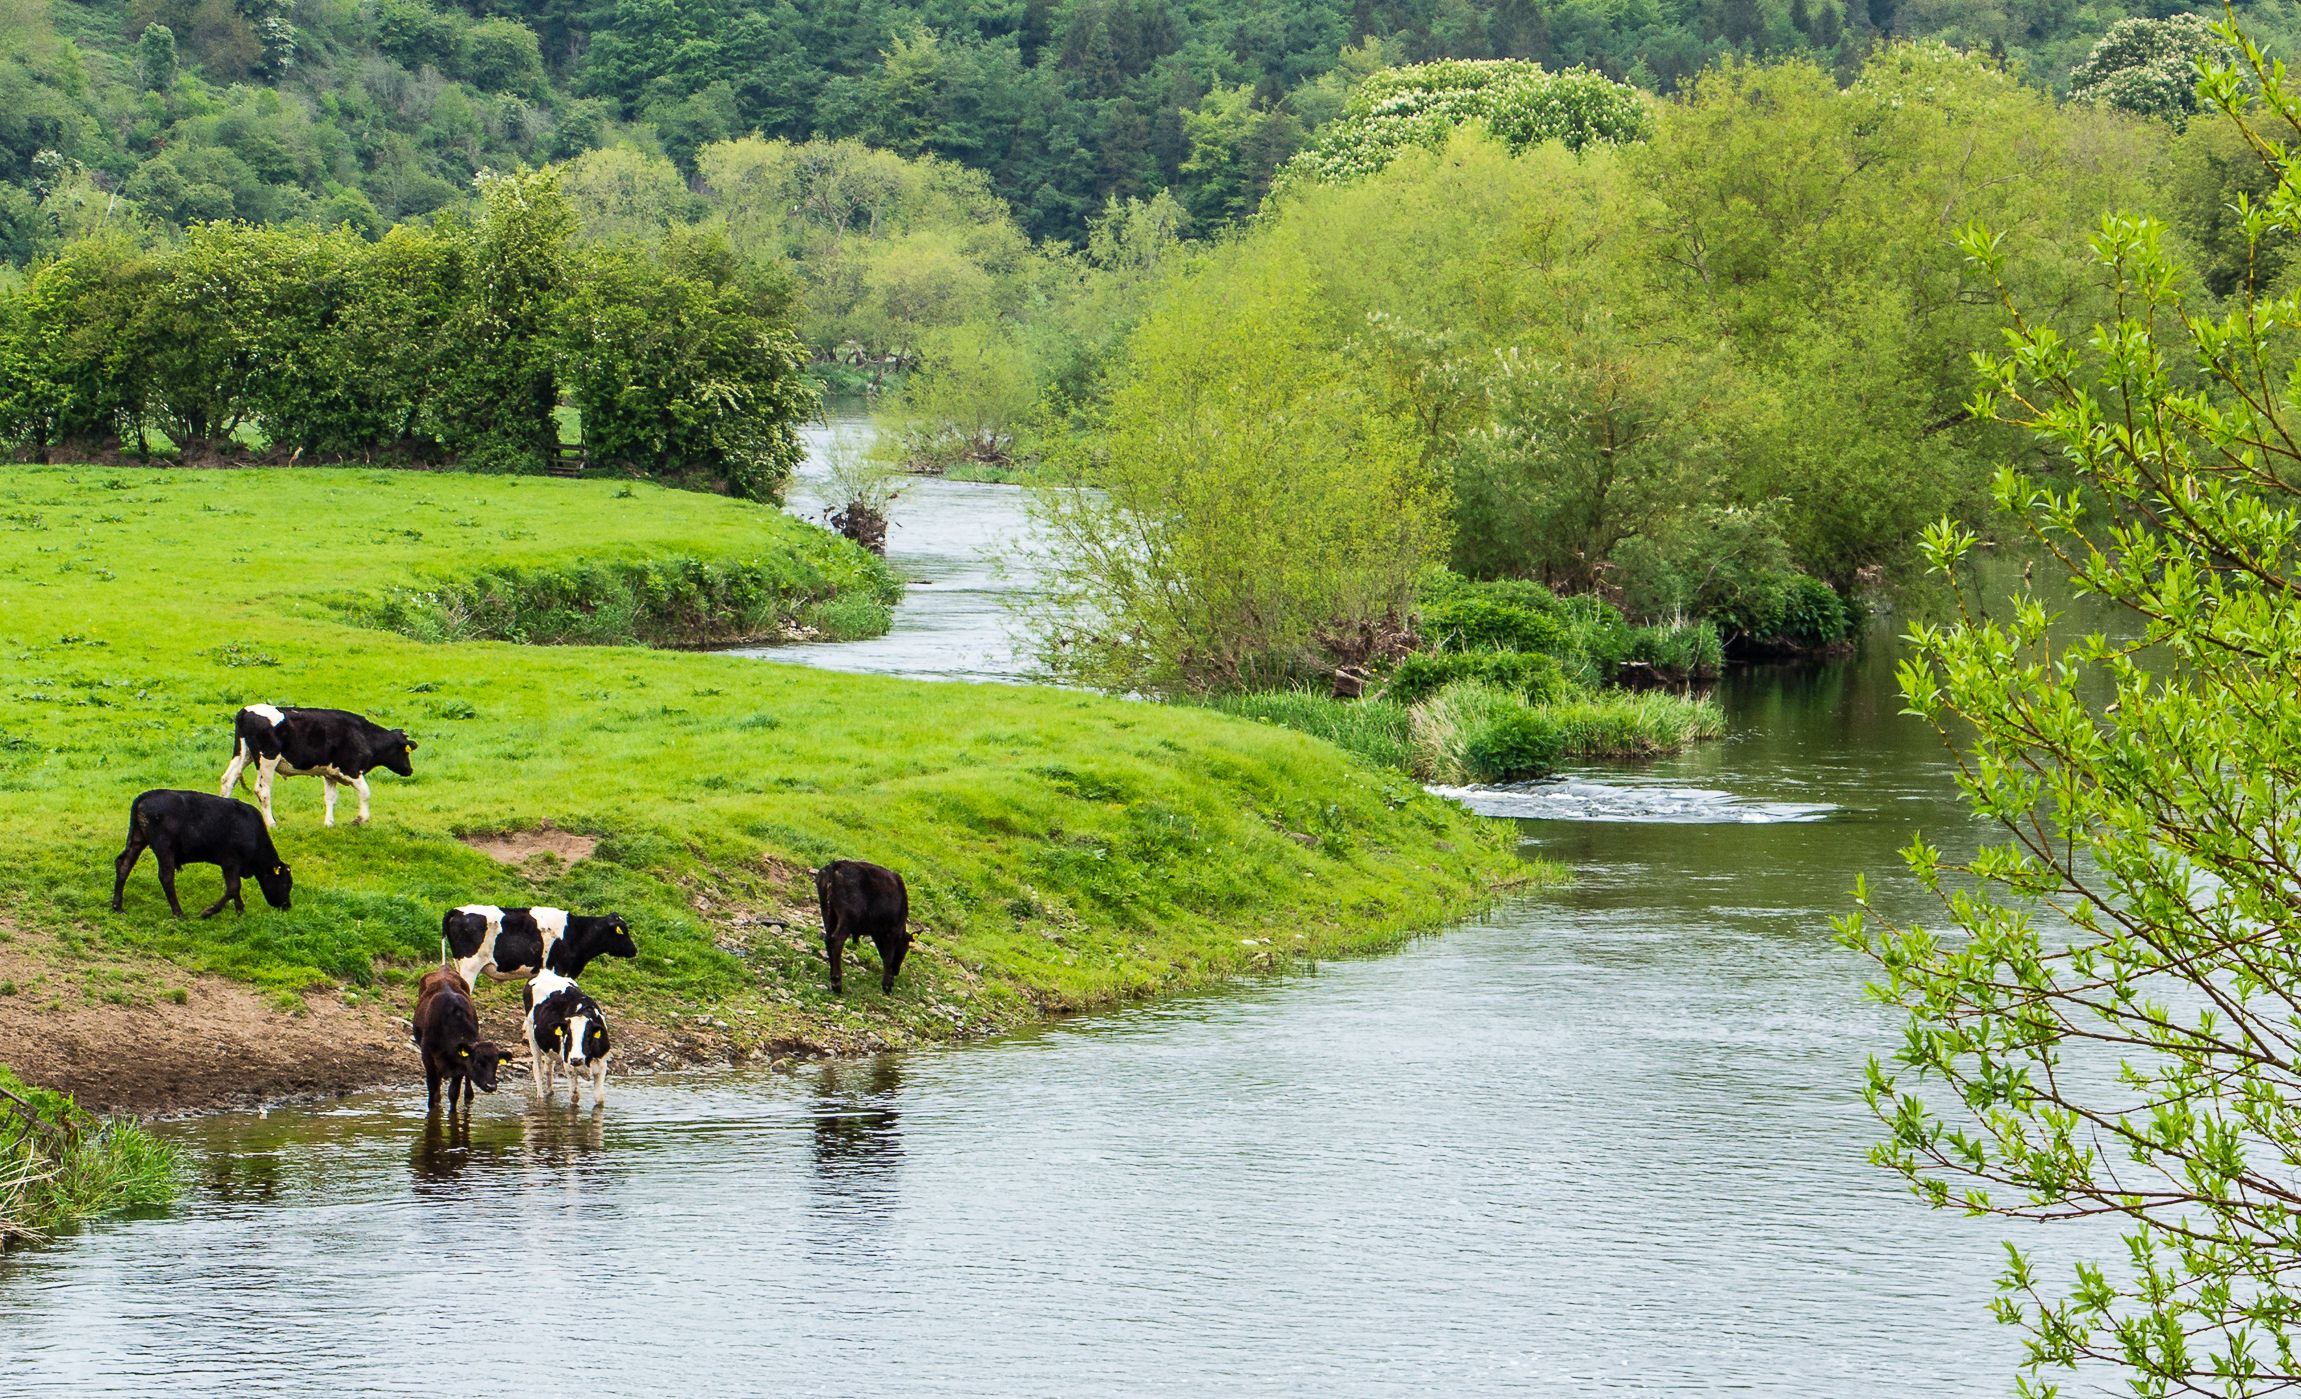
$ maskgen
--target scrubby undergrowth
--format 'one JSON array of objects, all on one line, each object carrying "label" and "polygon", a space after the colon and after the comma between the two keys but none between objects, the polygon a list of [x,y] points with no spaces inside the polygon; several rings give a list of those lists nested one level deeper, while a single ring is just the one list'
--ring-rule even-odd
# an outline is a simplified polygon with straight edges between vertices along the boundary
[{"label": "scrubby undergrowth", "polygon": [[[800,525],[767,508],[650,488],[618,500],[612,483],[328,470],[214,472],[15,467],[0,472],[0,772],[0,892],[22,932],[114,956],[152,956],[298,995],[406,996],[409,976],[436,958],[439,910],[468,900],[622,910],[640,935],[640,958],[597,965],[585,981],[612,1008],[740,1049],[795,1043],[848,1047],[962,1037],[1315,956],[1374,947],[1475,908],[1499,882],[1525,877],[1500,828],[1423,794],[1404,774],[1351,764],[1315,740],[1210,713],[1031,687],[926,685],[706,654],[413,639],[348,623],[346,607],[464,565],[542,571],[670,557],[765,558]],[[129,885],[127,912],[109,913],[110,871],[132,795],[156,785],[214,790],[237,706],[252,701],[345,706],[408,729],[420,742],[415,780],[377,777],[373,825],[322,830],[318,784],[291,778],[276,793],[280,849],[296,873],[294,908],[184,923],[167,917],[148,860]],[[807,869],[836,855],[880,860],[907,874],[921,940],[892,998],[858,975],[843,1003],[827,995]],[[599,839],[590,859],[506,866],[462,844],[458,835],[531,829],[544,823]],[[187,903],[213,898],[215,871],[197,866],[183,876]]]}]

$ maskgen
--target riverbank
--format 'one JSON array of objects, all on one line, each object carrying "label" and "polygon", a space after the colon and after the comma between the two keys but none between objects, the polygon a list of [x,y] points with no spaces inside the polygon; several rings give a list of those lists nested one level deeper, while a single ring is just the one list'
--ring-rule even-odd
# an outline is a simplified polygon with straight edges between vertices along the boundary
[{"label": "riverbank", "polygon": [[[1513,859],[1503,830],[1303,736],[1207,713],[1030,687],[935,685],[667,650],[424,639],[358,624],[374,599],[499,569],[574,576],[578,564],[751,560],[765,578],[827,538],[760,506],[618,483],[355,470],[0,469],[0,647],[17,674],[0,692],[0,934],[0,1060],[73,1087],[90,1105],[163,1111],[410,1081],[415,1065],[400,1025],[416,974],[436,960],[439,910],[467,900],[622,911],[643,955],[594,967],[585,982],[608,1008],[635,1065],[722,1062],[978,1039],[1041,1020],[1386,946],[1466,913],[1530,871]],[[281,781],[279,848],[296,873],[295,907],[183,922],[168,917],[148,859],[129,881],[125,913],[109,912],[110,875],[129,799],[150,786],[214,790],[237,706],[257,700],[358,709],[417,738],[415,779],[376,776],[373,824],[321,829],[316,782]],[[906,873],[919,941],[892,997],[859,972],[842,1000],[826,988],[808,870],[841,855],[881,861]],[[511,1039],[517,991],[492,987],[481,996],[489,1032]],[[183,877],[188,905],[213,898],[214,870],[196,866]],[[836,602],[841,554],[810,553]]]}]

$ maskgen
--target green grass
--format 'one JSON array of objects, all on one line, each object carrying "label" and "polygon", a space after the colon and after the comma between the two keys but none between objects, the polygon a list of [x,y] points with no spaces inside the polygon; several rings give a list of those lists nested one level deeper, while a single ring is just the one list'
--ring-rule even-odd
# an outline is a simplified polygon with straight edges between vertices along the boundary
[{"label": "green grass", "polygon": [[1659,691],[1603,693],[1552,704],[1547,708],[1562,730],[1565,755],[1583,758],[1644,758],[1680,751],[1696,742],[1718,738],[1724,734],[1724,716],[1714,700]]},{"label": "green grass", "polygon": [[[703,654],[624,648],[420,640],[349,620],[396,589],[439,587],[484,569],[550,571],[672,557],[727,561],[816,547],[823,535],[758,505],[615,482],[324,469],[222,471],[0,468],[0,898],[13,925],[96,955],[162,958],[283,992],[378,983],[392,994],[435,957],[440,909],[470,900],[624,911],[644,954],[595,967],[586,982],[613,1010],[669,1024],[707,1010],[737,1045],[902,1043],[965,1036],[1321,955],[1379,946],[1472,909],[1501,881],[1521,876],[1503,829],[1422,794],[1405,775],[1354,764],[1325,742],[1217,714],[1034,687],[930,685]],[[231,714],[254,700],[354,708],[419,739],[415,780],[377,775],[373,825],[322,830],[317,782],[282,780],[279,843],[297,878],[294,910],[181,922],[168,917],[147,858],[118,916],[107,905],[129,799],[150,786],[213,790],[229,752]],[[924,934],[891,999],[857,975],[843,1004],[830,998],[812,936],[755,922],[813,906],[808,868],[837,855],[879,860],[905,872]],[[455,837],[544,823],[601,838],[593,859],[507,869]],[[187,906],[214,898],[215,871],[198,866],[182,879]]]},{"label": "green grass", "polygon": [[1404,704],[1384,699],[1366,699],[1352,702],[1338,701],[1323,693],[1305,690],[1283,690],[1209,698],[1208,708],[1312,734],[1374,764],[1410,772],[1414,767],[1410,736],[1410,712]]},{"label": "green grass", "polygon": [[176,1192],[180,1173],[175,1149],[129,1120],[99,1121],[61,1095],[27,1086],[0,1066],[0,1254],[13,1246],[40,1241],[82,1220],[129,1209],[166,1203]]}]

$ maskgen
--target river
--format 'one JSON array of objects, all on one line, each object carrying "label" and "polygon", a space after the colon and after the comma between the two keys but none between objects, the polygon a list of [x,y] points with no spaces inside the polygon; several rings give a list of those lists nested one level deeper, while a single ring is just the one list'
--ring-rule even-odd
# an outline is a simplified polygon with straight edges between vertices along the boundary
[{"label": "river", "polygon": [[[0,1389],[82,1395],[193,1392],[992,1394],[1100,1393],[1970,1395],[2005,1393],[2019,1347],[1986,1313],[2005,1228],[1927,1212],[1863,1157],[1876,1132],[1857,1096],[1863,1059],[1893,1046],[1895,1021],[1861,996],[1865,967],[1828,937],[1856,873],[1880,876],[1882,900],[1915,910],[1893,851],[1919,828],[1956,846],[1971,837],[1933,736],[1896,713],[1889,641],[1839,665],[1741,673],[1722,687],[1731,736],[1676,760],[1473,800],[1517,814],[1524,849],[1571,865],[1576,881],[1394,953],[955,1050],[748,1074],[620,1079],[604,1112],[530,1109],[518,1090],[483,1099],[467,1135],[447,1135],[406,1092],[176,1125],[197,1182],[167,1213],[100,1224],[0,1268]],[[909,653],[845,651],[873,669],[956,676],[984,668],[981,635],[944,659],[898,617]],[[890,556],[922,570],[936,532],[899,519]],[[1014,491],[965,487],[971,509],[1013,526]],[[948,606],[941,576],[904,606]]]}]

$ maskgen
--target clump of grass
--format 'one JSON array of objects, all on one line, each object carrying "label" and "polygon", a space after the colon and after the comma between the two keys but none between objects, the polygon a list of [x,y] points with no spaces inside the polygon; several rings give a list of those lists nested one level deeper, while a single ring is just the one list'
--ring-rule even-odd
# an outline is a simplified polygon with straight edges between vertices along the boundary
[{"label": "clump of grass", "polygon": [[0,1066],[0,1253],[12,1246],[41,1241],[78,1221],[127,1209],[167,1203],[178,1189],[179,1161],[176,1150],[129,1119],[98,1120],[61,1094],[27,1086]]},{"label": "clump of grass", "polygon": [[796,618],[799,625],[827,640],[856,640],[884,635],[892,624],[893,599],[869,593],[848,592],[807,605]]},{"label": "clump of grass", "polygon": [[1404,770],[1413,769],[1409,711],[1406,705],[1386,699],[1340,701],[1314,691],[1290,690],[1219,697],[1209,701],[1210,708],[1312,734],[1378,765]]},{"label": "clump of grass", "polygon": [[1717,738],[1724,733],[1724,716],[1713,699],[1652,691],[1603,693],[1565,701],[1548,707],[1551,715],[1560,727],[1565,755],[1583,758],[1641,758],[1679,751],[1698,741]]},{"label": "clump of grass", "polygon": [[1716,628],[1704,620],[1665,625],[1646,625],[1629,629],[1627,661],[1644,664],[1658,675],[1672,680],[1708,679],[1717,675],[1724,663],[1723,645]]}]

